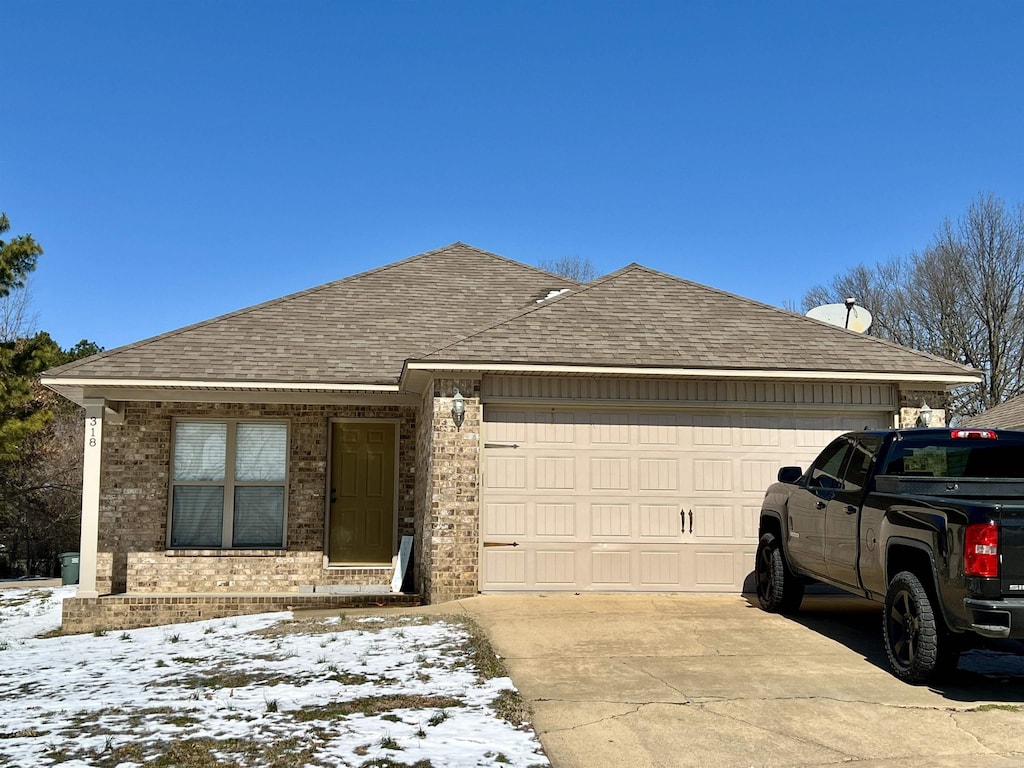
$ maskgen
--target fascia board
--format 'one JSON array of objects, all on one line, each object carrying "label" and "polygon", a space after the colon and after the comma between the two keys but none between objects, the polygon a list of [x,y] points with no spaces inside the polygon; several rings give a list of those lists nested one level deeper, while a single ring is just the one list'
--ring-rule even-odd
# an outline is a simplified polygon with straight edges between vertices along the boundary
[{"label": "fascia board", "polygon": [[928,373],[796,370],[681,368],[552,365],[542,364],[440,362],[407,362],[404,377],[413,371],[495,373],[531,373],[553,375],[605,375],[649,377],[744,379],[823,381],[849,381],[932,384],[952,387],[982,382],[982,374],[938,374]]}]

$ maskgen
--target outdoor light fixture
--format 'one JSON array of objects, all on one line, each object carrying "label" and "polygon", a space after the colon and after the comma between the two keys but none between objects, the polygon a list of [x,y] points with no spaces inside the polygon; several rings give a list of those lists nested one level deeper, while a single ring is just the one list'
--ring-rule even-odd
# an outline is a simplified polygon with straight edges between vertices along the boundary
[{"label": "outdoor light fixture", "polygon": [[458,388],[455,388],[452,401],[451,416],[454,423],[460,430],[465,418],[465,400]]},{"label": "outdoor light fixture", "polygon": [[923,401],[916,424],[919,427],[929,427],[930,425],[932,413],[932,409]]}]

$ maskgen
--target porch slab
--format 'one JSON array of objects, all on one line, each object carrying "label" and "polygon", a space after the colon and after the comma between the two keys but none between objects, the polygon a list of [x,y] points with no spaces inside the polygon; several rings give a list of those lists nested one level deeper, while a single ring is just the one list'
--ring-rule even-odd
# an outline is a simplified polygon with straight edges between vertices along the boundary
[{"label": "porch slab", "polygon": [[419,606],[422,601],[420,595],[377,591],[373,592],[313,593],[268,593],[144,594],[119,594],[88,598],[68,598],[63,605],[61,634],[73,634],[105,630],[122,630],[259,613],[298,610],[335,610],[356,608],[401,607]]}]

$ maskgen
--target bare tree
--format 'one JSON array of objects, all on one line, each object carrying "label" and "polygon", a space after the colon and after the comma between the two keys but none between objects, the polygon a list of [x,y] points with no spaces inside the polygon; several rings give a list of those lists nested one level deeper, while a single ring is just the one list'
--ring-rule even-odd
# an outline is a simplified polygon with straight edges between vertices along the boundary
[{"label": "bare tree", "polygon": [[37,319],[31,310],[30,287],[27,281],[25,286],[13,290],[7,295],[0,298],[0,343],[13,341],[30,335],[35,332]]},{"label": "bare tree", "polygon": [[596,268],[590,259],[578,256],[565,256],[555,259],[542,260],[538,264],[539,268],[582,283],[591,282],[599,276]]},{"label": "bare tree", "polygon": [[870,267],[861,264],[834,278],[830,285],[813,287],[804,298],[805,307],[855,297],[874,314],[872,333],[886,339],[974,367],[985,377],[981,386],[962,388],[953,393],[950,409],[954,418],[974,415],[1024,392],[1024,205],[1011,208],[991,193],[979,196],[959,219],[944,221],[926,250]]}]

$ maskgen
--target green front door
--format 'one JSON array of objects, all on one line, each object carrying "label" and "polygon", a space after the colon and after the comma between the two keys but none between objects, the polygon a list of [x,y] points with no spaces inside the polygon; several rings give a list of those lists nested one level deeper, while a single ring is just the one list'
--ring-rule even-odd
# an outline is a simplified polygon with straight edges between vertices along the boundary
[{"label": "green front door", "polygon": [[395,507],[396,430],[394,424],[346,422],[332,424],[331,501],[330,505],[328,558],[331,565],[358,564],[390,564],[394,551]]}]

